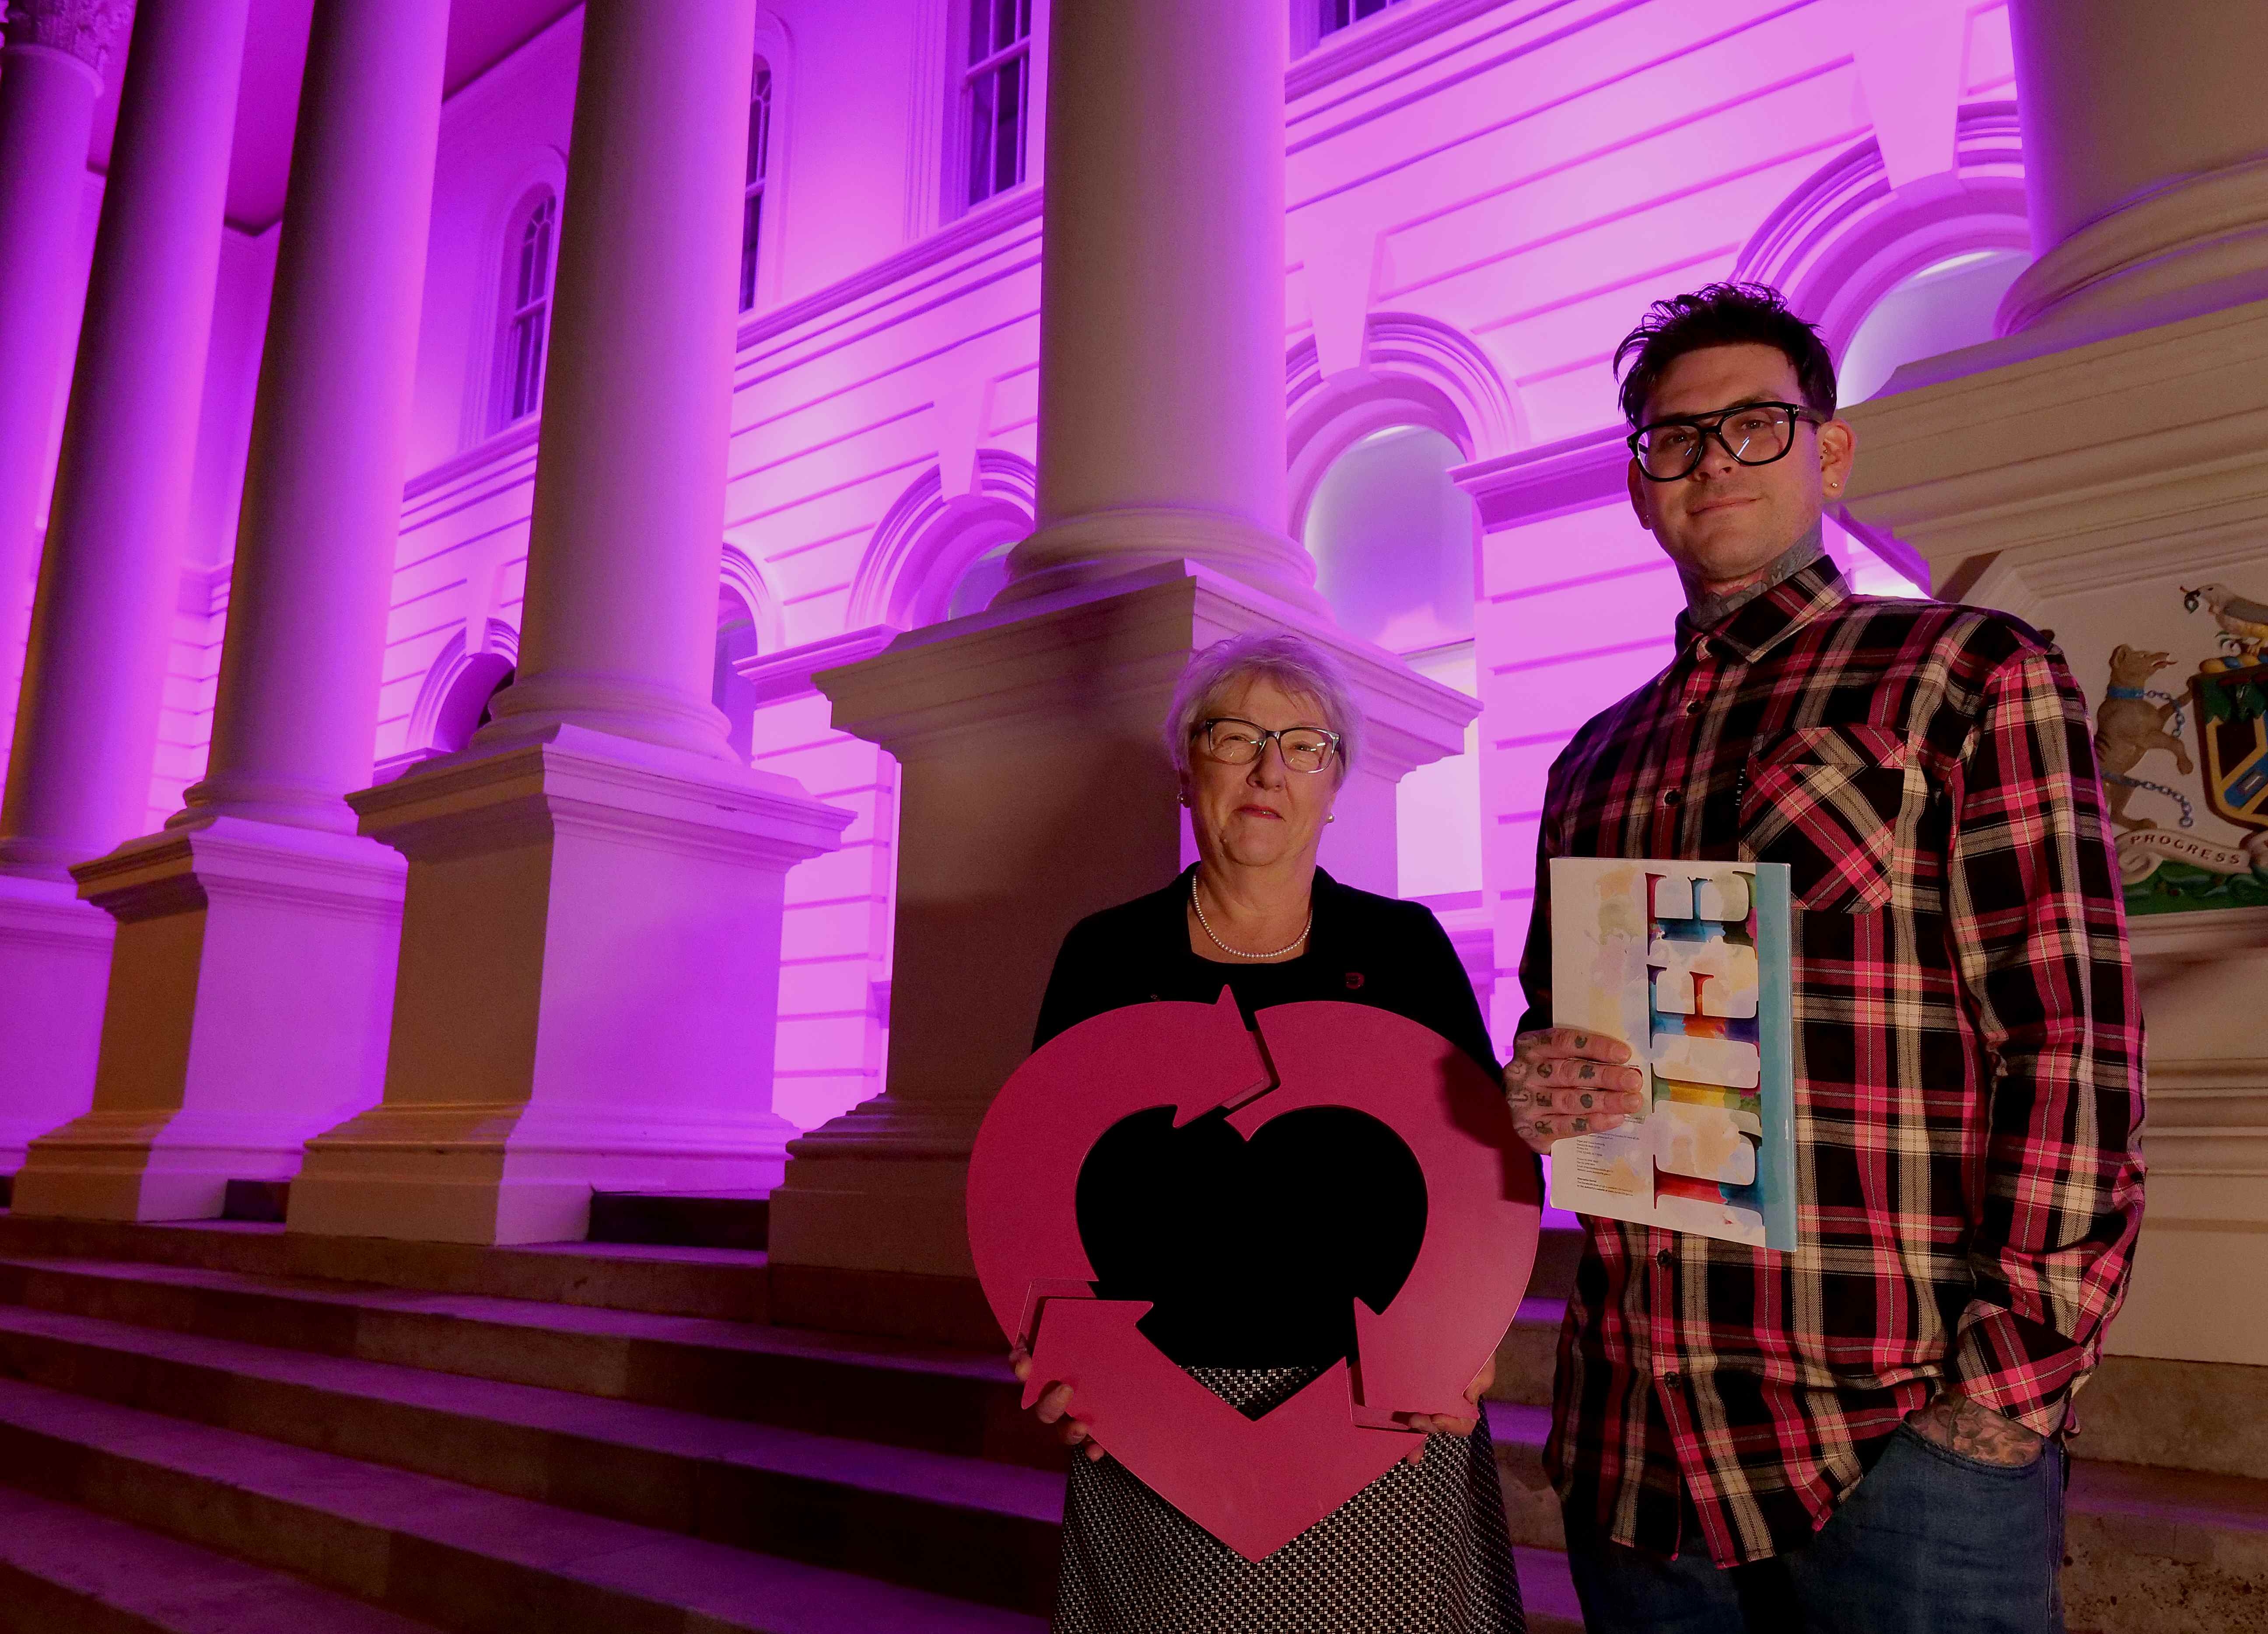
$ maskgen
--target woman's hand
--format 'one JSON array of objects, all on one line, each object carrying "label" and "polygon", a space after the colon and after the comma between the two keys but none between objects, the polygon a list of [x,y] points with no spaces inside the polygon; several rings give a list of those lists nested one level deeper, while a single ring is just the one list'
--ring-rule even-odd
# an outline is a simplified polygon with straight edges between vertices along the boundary
[{"label": "woman's hand", "polygon": [[1597,1034],[1557,1027],[1519,1034],[1513,1059],[1504,1071],[1504,1086],[1520,1137],[1537,1152],[1547,1154],[1557,1141],[1568,1136],[1600,1132],[1619,1126],[1628,1115],[1644,1110],[1644,1073],[1629,1064],[1631,1051],[1625,1044]]},{"label": "woman's hand", "polygon": [[1465,1391],[1466,1400],[1475,1407],[1474,1417],[1464,1417],[1415,1413],[1396,1415],[1399,1420],[1411,1430],[1421,1432],[1421,1437],[1403,1461],[1412,1465],[1422,1462],[1425,1444],[1423,1435],[1443,1433],[1464,1438],[1472,1434],[1482,1410],[1479,1403],[1496,1377],[1495,1356],[1492,1351]]},{"label": "woman's hand", "polygon": [[[1087,1424],[1069,1415],[1072,1391],[1068,1384],[1054,1382],[1042,1394],[1033,1410],[1039,1423],[1051,1424],[1060,1424],[1059,1437],[1066,1445],[1082,1449],[1089,1461],[1100,1460],[1105,1452],[1093,1439]],[[1014,1376],[1020,1384],[1028,1382],[1033,1365],[1029,1352],[1020,1344],[1012,1345],[1010,1358]]]}]

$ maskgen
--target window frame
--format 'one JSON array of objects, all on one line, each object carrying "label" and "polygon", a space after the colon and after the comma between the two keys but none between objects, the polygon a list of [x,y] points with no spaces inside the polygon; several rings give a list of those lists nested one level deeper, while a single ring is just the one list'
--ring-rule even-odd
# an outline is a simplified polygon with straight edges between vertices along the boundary
[{"label": "window frame", "polygon": [[[497,315],[493,331],[494,360],[489,384],[485,434],[495,435],[541,416],[556,297],[561,202],[560,190],[545,180],[526,189],[507,220],[497,269]],[[540,291],[526,293],[530,233],[543,223]],[[521,337],[532,323],[541,328],[526,399],[523,402],[519,387],[524,375]]]},{"label": "window frame", "polygon": [[[755,55],[752,76],[742,202],[742,239],[737,313],[743,319],[765,302],[766,217],[777,217],[770,194],[771,165],[778,110],[777,75],[761,49]],[[752,206],[757,217],[752,232],[748,218]]]},{"label": "window frame", "polygon": [[[1042,9],[1037,0],[1005,0],[1016,9],[1020,31],[1006,46],[998,46],[980,58],[971,56],[976,9],[996,10],[1004,0],[946,0],[952,10],[950,48],[953,136],[945,180],[948,217],[958,217],[1026,188],[1035,177],[1032,135],[1039,121],[1042,101]],[[979,87],[989,81],[996,83],[1002,70],[1013,63],[1020,71],[1020,97],[1014,180],[975,196],[977,132],[975,111]],[[997,176],[997,162],[989,167]]]},{"label": "window frame", "polygon": [[1367,16],[1351,17],[1346,24],[1326,27],[1325,12],[1344,3],[1351,8],[1362,0],[1292,0],[1291,56],[1294,61],[1322,47],[1346,36],[1405,4],[1421,4],[1423,0],[1382,0],[1377,10]]}]

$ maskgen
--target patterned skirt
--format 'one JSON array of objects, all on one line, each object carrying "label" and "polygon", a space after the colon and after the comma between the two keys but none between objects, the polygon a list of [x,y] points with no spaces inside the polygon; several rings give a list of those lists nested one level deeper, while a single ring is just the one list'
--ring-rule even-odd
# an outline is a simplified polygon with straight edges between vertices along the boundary
[{"label": "patterned skirt", "polygon": [[[1492,1447],[1484,1419],[1469,1439],[1435,1435],[1419,1465],[1398,1464],[1306,1532],[1261,1562],[1248,1562],[1157,1496],[1114,1459],[1074,1459],[1069,1482],[1053,1628],[1060,1634],[1523,1634],[1526,1629]],[[1192,1375],[1251,1417],[1281,1404],[1319,1374],[1316,1369],[1198,1369]]]}]

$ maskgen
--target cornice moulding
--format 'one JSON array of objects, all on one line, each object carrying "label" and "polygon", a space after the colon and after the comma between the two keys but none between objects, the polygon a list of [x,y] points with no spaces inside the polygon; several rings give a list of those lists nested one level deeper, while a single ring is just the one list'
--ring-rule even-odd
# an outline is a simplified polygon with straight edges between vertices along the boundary
[{"label": "cornice moulding", "polygon": [[249,898],[361,920],[390,918],[398,913],[404,873],[401,858],[352,836],[222,816],[130,841],[114,851],[72,868],[82,898],[124,923],[203,907],[219,897]]},{"label": "cornice moulding", "polygon": [[1037,228],[1044,205],[1042,185],[1035,181],[969,212],[891,255],[840,280],[787,303],[754,314],[738,331],[735,353],[743,355],[769,342],[783,340],[801,326],[840,314],[843,308],[972,250],[994,248],[1020,227]]},{"label": "cornice moulding", "polygon": [[1613,424],[1494,459],[1455,467],[1447,475],[1476,500],[1485,529],[1494,531],[1625,499],[1629,453],[1622,425]]},{"label": "cornice moulding", "polygon": [[817,673],[814,684],[833,702],[836,727],[881,744],[902,759],[949,755],[967,733],[995,730],[1009,721],[1058,716],[1068,686],[1089,702],[1109,696],[1141,711],[1129,716],[1129,730],[1155,732],[1155,710],[1182,674],[1192,648],[1263,623],[1296,630],[1331,651],[1351,670],[1364,708],[1367,755],[1413,766],[1461,752],[1465,727],[1480,708],[1471,696],[1418,674],[1400,659],[1247,586],[1188,562],[1176,562],[910,632],[863,663]]},{"label": "cornice moulding", "polygon": [[879,624],[845,631],[770,654],[761,654],[735,665],[736,673],[753,687],[759,707],[819,692],[813,678],[817,672],[859,662],[881,651],[903,631],[895,625]]},{"label": "cornice moulding", "polygon": [[726,860],[768,859],[786,864],[836,849],[855,813],[814,799],[792,779],[564,725],[528,743],[497,747],[479,747],[422,763],[396,779],[349,796],[364,832],[420,862],[464,855],[569,833],[618,838]]},{"label": "cornice moulding", "polygon": [[[438,491],[454,486],[464,486],[485,475],[507,475],[510,481],[523,480],[532,473],[535,451],[540,442],[541,419],[540,414],[504,430],[410,478],[404,485],[404,506],[420,499],[431,503],[440,497]],[[504,473],[500,468],[513,461],[520,455],[530,470]],[[405,526],[416,523],[405,519]]]},{"label": "cornice moulding", "polygon": [[[1424,0],[1400,10],[1388,10],[1321,41],[1286,69],[1285,92],[1287,101],[1305,96],[1428,40],[1458,25],[1507,6],[1507,0]],[[1529,16],[1547,7],[1529,7]]]}]

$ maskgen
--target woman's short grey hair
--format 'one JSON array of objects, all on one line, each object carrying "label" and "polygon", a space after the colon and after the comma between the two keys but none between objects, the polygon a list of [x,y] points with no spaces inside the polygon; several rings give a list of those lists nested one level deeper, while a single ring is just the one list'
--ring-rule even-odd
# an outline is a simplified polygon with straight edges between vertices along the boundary
[{"label": "woman's short grey hair", "polygon": [[1265,678],[1285,692],[1314,701],[1324,718],[1313,723],[1338,733],[1336,777],[1342,781],[1360,749],[1363,723],[1346,672],[1337,659],[1316,644],[1290,632],[1254,631],[1226,638],[1194,654],[1175,688],[1164,728],[1166,745],[1176,772],[1185,776],[1190,769],[1190,742],[1197,723],[1213,715],[1216,698],[1239,683]]}]

